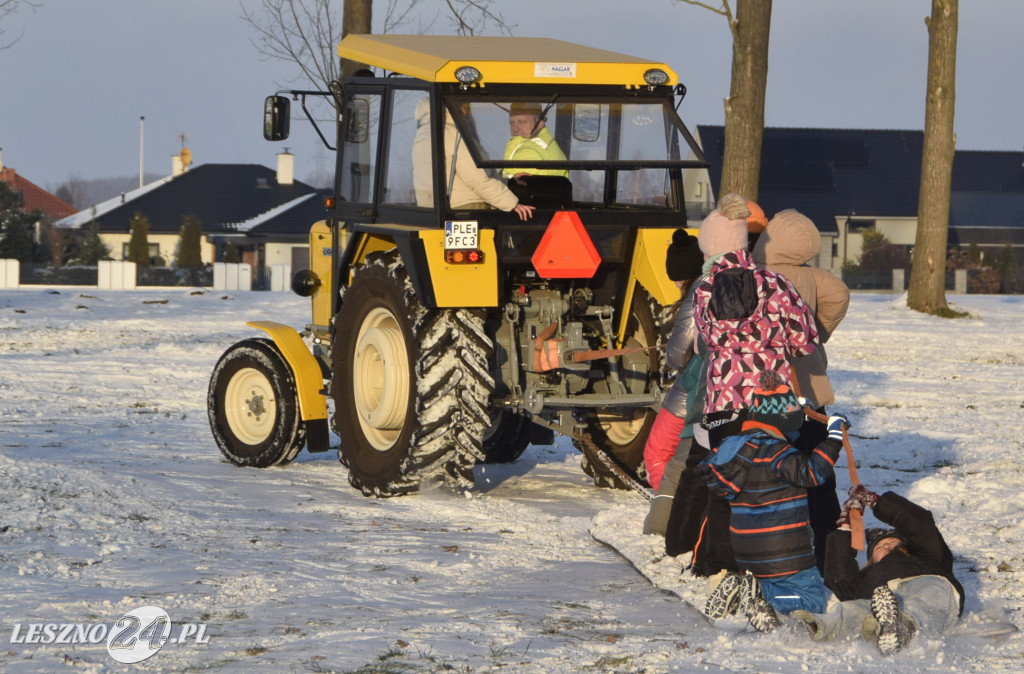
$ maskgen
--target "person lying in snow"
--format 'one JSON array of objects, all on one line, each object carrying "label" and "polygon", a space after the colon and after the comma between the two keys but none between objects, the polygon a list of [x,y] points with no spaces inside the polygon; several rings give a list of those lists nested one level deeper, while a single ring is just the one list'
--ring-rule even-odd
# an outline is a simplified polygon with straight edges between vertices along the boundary
[{"label": "person lying in snow", "polygon": [[[893,492],[878,495],[857,484],[852,489],[838,521],[839,528],[828,537],[824,583],[840,601],[833,603],[823,615],[816,612],[794,611],[792,616],[806,623],[814,640],[830,640],[861,636],[875,641],[883,654],[890,655],[905,647],[916,633],[935,638],[947,633],[957,622],[964,609],[964,589],[953,573],[953,556],[937,527],[930,511]],[[857,550],[851,548],[850,511],[856,509],[862,512],[869,506],[878,520],[893,527],[870,529],[867,533],[867,561],[863,569],[857,565]]]},{"label": "person lying in snow", "polygon": [[841,414],[828,418],[828,437],[809,454],[792,447],[791,440],[804,421],[802,406],[792,390],[772,371],[763,372],[739,434],[728,437],[701,463],[701,472],[710,489],[729,501],[731,510],[731,540],[738,569],[746,573],[726,572],[708,598],[704,613],[712,620],[740,611],[758,631],[772,631],[782,623],[779,615],[801,609],[815,614],[825,611],[825,590],[812,547],[807,504],[807,488],[822,484],[832,477],[834,464],[842,447],[843,428],[850,425]]}]

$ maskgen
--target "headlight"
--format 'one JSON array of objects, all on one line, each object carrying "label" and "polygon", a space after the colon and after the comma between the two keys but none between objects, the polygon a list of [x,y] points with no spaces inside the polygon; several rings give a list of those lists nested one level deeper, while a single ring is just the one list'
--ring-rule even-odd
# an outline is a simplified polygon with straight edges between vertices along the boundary
[{"label": "headlight", "polygon": [[455,76],[458,81],[464,84],[471,84],[481,79],[482,75],[477,68],[470,66],[462,66],[455,70]]},{"label": "headlight", "polygon": [[644,72],[643,77],[646,83],[651,86],[665,85],[669,79],[668,73],[660,69],[652,68]]}]

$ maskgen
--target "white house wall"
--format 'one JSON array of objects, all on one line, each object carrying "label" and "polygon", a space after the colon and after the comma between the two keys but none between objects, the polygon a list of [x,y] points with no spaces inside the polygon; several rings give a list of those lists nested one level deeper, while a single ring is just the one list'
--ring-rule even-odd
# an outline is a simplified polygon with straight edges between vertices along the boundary
[{"label": "white house wall", "polygon": [[840,216],[835,219],[839,235],[837,241],[837,254],[833,261],[834,269],[840,269],[845,260],[859,261],[862,251],[863,238],[860,231],[849,231],[860,223],[872,219],[874,223],[874,230],[882,234],[890,243],[905,246],[913,246],[916,240],[917,218],[848,218],[844,216]]},{"label": "white house wall", "polygon": [[292,250],[296,248],[308,249],[309,242],[281,243],[267,242],[265,248],[266,263],[268,266],[277,264],[292,265]]},{"label": "white house wall", "polygon": [[[177,234],[157,234],[149,233],[146,240],[150,245],[157,244],[159,248],[159,254],[169,265],[175,262],[177,249],[181,237]],[[101,233],[101,239],[110,249],[113,260],[124,260],[123,252],[130,239],[130,233],[121,234]],[[210,264],[214,262],[215,249],[204,234],[200,241],[201,259],[204,264]]]}]

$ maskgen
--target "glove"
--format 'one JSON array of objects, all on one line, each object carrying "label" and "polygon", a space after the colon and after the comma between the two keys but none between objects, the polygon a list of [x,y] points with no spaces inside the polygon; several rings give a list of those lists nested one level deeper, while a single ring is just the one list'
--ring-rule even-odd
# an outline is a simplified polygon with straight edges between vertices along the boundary
[{"label": "glove", "polygon": [[859,504],[859,508],[862,512],[869,507],[873,508],[879,497],[878,494],[869,490],[861,484],[857,484],[850,488],[849,493],[849,498],[847,502],[855,501]]},{"label": "glove", "polygon": [[850,511],[856,509],[861,510],[860,502],[853,499],[848,499],[844,504],[839,517],[836,522],[837,528],[849,531],[851,528]]},{"label": "glove", "polygon": [[843,415],[837,414],[829,417],[827,424],[828,438],[843,441],[843,430],[851,427],[849,420]]}]

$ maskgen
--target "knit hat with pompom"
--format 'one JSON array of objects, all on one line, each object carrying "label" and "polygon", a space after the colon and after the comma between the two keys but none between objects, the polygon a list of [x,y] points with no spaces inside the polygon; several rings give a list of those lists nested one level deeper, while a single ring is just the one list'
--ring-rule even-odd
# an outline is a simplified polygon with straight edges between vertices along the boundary
[{"label": "knit hat with pompom", "polygon": [[678,229],[673,233],[672,242],[667,249],[666,258],[666,271],[671,281],[680,281],[697,278],[702,274],[703,256],[698,245],[697,238],[682,229]]},{"label": "knit hat with pompom", "polygon": [[747,219],[750,215],[746,199],[736,194],[727,194],[720,199],[717,209],[711,212],[703,221],[698,232],[698,238],[700,249],[707,258],[737,250],[747,248]]},{"label": "knit hat with pompom", "polygon": [[774,427],[783,432],[799,430],[804,422],[804,412],[796,396],[790,386],[786,384],[778,374],[771,370],[767,370],[761,374],[759,382],[760,386],[754,391],[751,405],[748,411],[748,419]]}]

